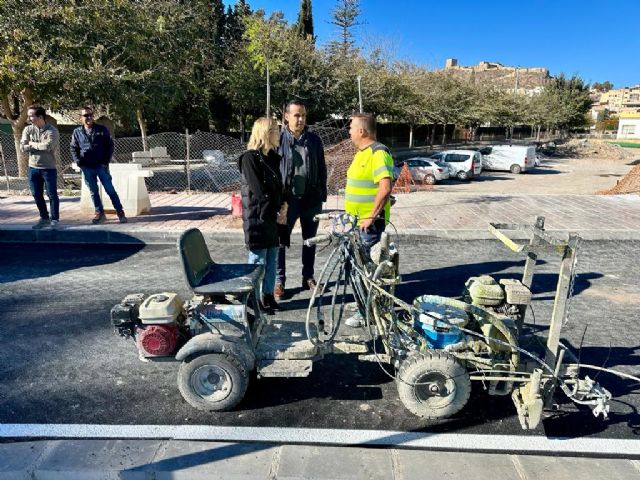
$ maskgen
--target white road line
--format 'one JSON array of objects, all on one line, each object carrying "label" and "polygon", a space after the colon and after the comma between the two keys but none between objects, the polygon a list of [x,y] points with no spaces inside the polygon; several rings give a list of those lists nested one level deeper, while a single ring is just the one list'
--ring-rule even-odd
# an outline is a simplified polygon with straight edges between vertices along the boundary
[{"label": "white road line", "polygon": [[201,440],[208,441],[253,442],[288,444],[312,444],[333,445],[386,446],[465,451],[571,454],[586,455],[609,455],[640,456],[640,442],[636,440],[585,438],[546,437],[537,435],[500,435],[450,434],[371,430],[351,430],[251,427],[201,426],[127,425],[53,424],[0,424],[0,438],[66,438],[83,439],[96,438]]}]

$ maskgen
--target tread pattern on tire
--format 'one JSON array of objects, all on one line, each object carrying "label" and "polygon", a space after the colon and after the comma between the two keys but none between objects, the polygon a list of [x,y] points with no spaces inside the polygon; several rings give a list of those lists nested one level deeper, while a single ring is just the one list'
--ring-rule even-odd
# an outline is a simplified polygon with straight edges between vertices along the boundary
[{"label": "tread pattern on tire", "polygon": [[[399,368],[397,386],[400,399],[407,409],[419,417],[431,419],[450,417],[461,410],[466,404],[470,396],[471,390],[471,381],[466,368],[457,361],[455,357],[442,351],[430,351],[423,353],[415,354],[406,359]],[[430,372],[438,372],[453,379],[455,384],[455,395],[451,402],[441,407],[434,408],[424,402],[416,396],[414,383],[419,383],[420,377]]]},{"label": "tread pattern on tire", "polygon": [[[249,374],[239,360],[233,356],[228,354],[211,352],[190,356],[181,363],[178,373],[177,380],[179,390],[184,399],[192,406],[197,409],[205,411],[224,411],[229,410],[236,406],[243,398],[248,387],[249,379]],[[202,361],[203,357],[219,357],[216,359],[226,361],[237,370],[237,378],[233,379],[234,390],[223,400],[214,404],[205,400],[191,390],[190,381],[193,367],[198,360]],[[229,372],[232,377],[234,372]]]}]

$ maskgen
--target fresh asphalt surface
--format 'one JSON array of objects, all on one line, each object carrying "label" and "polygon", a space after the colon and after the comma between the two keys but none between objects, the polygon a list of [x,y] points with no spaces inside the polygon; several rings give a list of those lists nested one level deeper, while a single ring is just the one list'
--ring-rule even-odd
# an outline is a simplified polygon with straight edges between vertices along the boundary
[{"label": "fresh asphalt surface", "polygon": [[[547,414],[542,424],[533,432],[522,432],[510,397],[489,397],[477,381],[467,406],[453,418],[430,422],[411,415],[400,403],[394,383],[375,363],[358,362],[355,356],[330,356],[316,363],[309,378],[252,380],[245,399],[232,412],[206,413],[193,409],[181,397],[176,384],[177,363],[140,363],[134,343],[115,336],[109,322],[109,309],[129,293],[175,291],[187,297],[175,246],[80,246],[5,244],[0,247],[0,380],[0,423],[203,425],[397,430],[456,433],[576,436],[634,439],[640,432],[638,384],[603,373],[597,379],[614,394],[609,420],[595,419],[589,409],[578,409],[558,392],[559,411]],[[580,354],[581,362],[614,368],[637,376],[640,329],[638,323],[640,242],[597,242],[584,242],[579,255],[575,295],[563,337]],[[417,244],[400,244],[403,284],[397,292],[405,301],[425,293],[458,297],[468,276],[488,273],[500,278],[520,273],[524,261],[496,241],[425,240]],[[540,330],[550,317],[559,259],[544,258],[533,284],[535,321],[532,330]],[[294,290],[294,298],[282,303],[288,310],[279,316],[303,318],[309,294],[299,292],[299,246],[289,250],[289,286]],[[210,244],[213,258],[222,262],[243,262],[246,256],[242,245]],[[318,253],[318,268],[326,257],[327,251]],[[528,322],[534,321],[529,311]]]}]

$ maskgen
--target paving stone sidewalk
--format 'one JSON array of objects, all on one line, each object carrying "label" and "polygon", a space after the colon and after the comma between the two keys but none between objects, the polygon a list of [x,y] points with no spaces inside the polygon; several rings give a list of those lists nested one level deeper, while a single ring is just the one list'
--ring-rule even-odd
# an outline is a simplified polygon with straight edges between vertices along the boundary
[{"label": "paving stone sidewalk", "polygon": [[47,480],[126,479],[149,479],[196,480],[200,479],[331,480],[398,480],[447,479],[482,480],[497,478],[524,480],[543,479],[565,480],[640,479],[640,465],[637,460],[480,453],[467,453],[402,449],[382,449],[305,445],[285,445],[254,443],[234,443],[191,441],[111,440],[66,440],[62,441],[43,441],[0,444],[0,478],[6,480],[30,479]]},{"label": "paving stone sidewalk", "polygon": [[[623,240],[640,239],[640,195],[601,196],[597,195],[485,195],[427,191],[396,195],[397,202],[392,211],[392,227],[401,235],[429,236],[459,239],[489,238],[487,227],[489,222],[504,223],[532,223],[537,215],[545,216],[547,230],[561,232],[579,232],[586,240],[617,239]],[[143,241],[157,239],[171,241],[185,229],[195,227],[210,235],[240,235],[242,231],[241,220],[230,215],[230,193],[192,194],[151,193],[152,213],[130,218],[129,224],[119,225],[115,215],[110,215],[108,223],[96,226],[91,225],[89,216],[80,213],[79,197],[62,197],[60,212],[61,222],[56,235],[44,232],[34,236],[53,239],[72,236],[78,232],[98,232],[113,232],[137,237]],[[0,240],[22,239],[39,218],[32,198],[27,196],[0,197]],[[343,199],[333,195],[324,206],[326,210],[343,209]],[[21,238],[14,232],[22,232]]]}]

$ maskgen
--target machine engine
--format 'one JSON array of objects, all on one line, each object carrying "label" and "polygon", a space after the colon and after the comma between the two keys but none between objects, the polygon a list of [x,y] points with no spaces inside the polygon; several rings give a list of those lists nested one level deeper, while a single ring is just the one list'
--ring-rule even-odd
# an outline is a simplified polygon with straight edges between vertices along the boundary
[{"label": "machine engine", "polygon": [[147,358],[173,355],[180,343],[182,336],[181,331],[184,327],[186,317],[182,301],[178,295],[174,293],[166,292],[152,295],[145,299],[143,294],[128,295],[121,303],[113,307],[111,311],[112,325],[121,336],[128,337],[135,339],[140,355]]},{"label": "machine engine", "polygon": [[519,318],[526,307],[531,301],[531,292],[521,281],[514,279],[501,279],[498,283],[493,277],[486,275],[476,277],[470,277],[465,284],[465,288],[463,292],[463,298],[465,302],[482,307],[515,320]]}]

